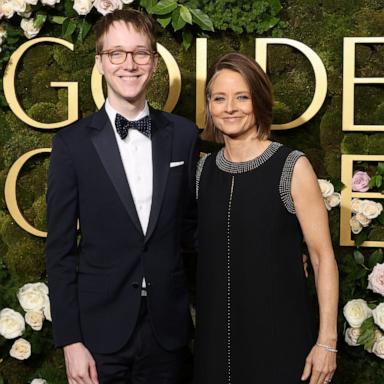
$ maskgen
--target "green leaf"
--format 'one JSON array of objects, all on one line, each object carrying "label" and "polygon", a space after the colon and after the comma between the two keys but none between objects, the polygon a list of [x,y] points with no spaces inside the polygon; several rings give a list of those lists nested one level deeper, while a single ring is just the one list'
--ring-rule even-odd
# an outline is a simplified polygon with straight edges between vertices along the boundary
[{"label": "green leaf", "polygon": [[383,178],[381,175],[377,175],[376,178],[376,187],[379,188],[381,187]]},{"label": "green leaf", "polygon": [[172,25],[174,29],[174,31],[177,31],[183,28],[186,24],[186,23],[183,19],[180,14],[180,8],[177,8],[173,11],[172,16]]},{"label": "green leaf", "polygon": [[187,23],[192,25],[192,15],[190,11],[186,6],[182,5],[180,7],[180,14],[183,20]]},{"label": "green leaf", "polygon": [[67,18],[68,17],[58,16],[54,16],[50,18],[50,21],[53,23],[57,24],[62,25]]},{"label": "green leaf", "polygon": [[152,14],[154,12],[152,11],[155,6],[157,1],[155,0],[141,0],[140,2],[140,6],[146,9],[146,11],[150,14]]},{"label": "green leaf", "polygon": [[379,249],[375,251],[370,255],[368,263],[369,268],[371,268],[372,269],[375,265],[383,262],[383,259],[384,257],[382,249]]},{"label": "green leaf", "polygon": [[376,219],[380,224],[384,225],[384,209],[382,212]]},{"label": "green leaf", "polygon": [[357,343],[364,345],[364,346],[371,343],[375,336],[375,327],[374,322],[372,316],[364,321],[361,327],[361,334],[358,339]]},{"label": "green leaf", "polygon": [[73,0],[64,0],[65,15],[68,17],[74,17],[78,16],[76,12],[73,8],[74,2]]},{"label": "green leaf", "polygon": [[47,18],[47,15],[45,14],[37,14],[37,15],[33,23],[36,28],[41,29],[41,28],[45,22]]},{"label": "green leaf", "polygon": [[354,250],[354,252],[353,253],[355,262],[360,265],[364,265],[365,259],[363,254],[358,250]]},{"label": "green leaf", "polygon": [[375,188],[376,186],[376,177],[378,176],[373,176],[369,181],[368,185],[370,189]]},{"label": "green leaf", "polygon": [[79,27],[78,41],[80,42],[80,43],[84,41],[85,38],[89,32],[92,27],[92,25],[84,18],[82,22]]},{"label": "green leaf", "polygon": [[185,50],[188,50],[190,47],[192,42],[193,36],[190,30],[188,30],[184,29],[182,32],[182,45]]},{"label": "green leaf", "polygon": [[12,37],[21,36],[23,34],[21,29],[13,26],[9,24],[6,24],[6,29],[7,35],[8,37]]},{"label": "green leaf", "polygon": [[282,6],[279,0],[269,0],[270,4],[269,4],[270,6],[272,15],[276,15],[281,11],[282,7]]},{"label": "green leaf", "polygon": [[72,35],[75,31],[77,27],[77,25],[75,21],[71,19],[66,19],[68,20],[65,20],[62,26],[62,33],[64,38],[71,38]]},{"label": "green leaf", "polygon": [[384,176],[384,162],[379,162],[377,168],[377,173]]},{"label": "green leaf", "polygon": [[158,21],[160,25],[164,28],[166,28],[168,26],[172,19],[171,16],[167,15],[159,16],[157,19],[157,23]]},{"label": "green leaf", "polygon": [[213,33],[214,29],[213,24],[211,20],[208,15],[205,14],[205,13],[198,9],[189,9],[192,14],[193,18],[193,22],[200,26],[203,30],[212,31]]},{"label": "green leaf", "polygon": [[160,0],[152,9],[152,13],[158,15],[164,15],[173,12],[177,7],[177,0]]},{"label": "green leaf", "polygon": [[7,39],[6,40],[8,45],[12,45],[18,42],[20,38],[20,36],[7,36]]},{"label": "green leaf", "polygon": [[355,244],[358,247],[368,239],[368,233],[366,231],[362,230],[360,233],[354,236]]}]

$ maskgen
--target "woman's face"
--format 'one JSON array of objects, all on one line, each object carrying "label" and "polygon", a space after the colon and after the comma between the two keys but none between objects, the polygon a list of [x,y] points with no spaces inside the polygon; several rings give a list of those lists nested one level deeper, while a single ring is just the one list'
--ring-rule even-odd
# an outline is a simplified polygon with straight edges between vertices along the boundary
[{"label": "woman's face", "polygon": [[209,110],[215,127],[221,131],[226,136],[238,139],[257,135],[255,119],[250,90],[242,75],[237,72],[223,68],[215,77],[211,85],[211,95],[209,101]]}]

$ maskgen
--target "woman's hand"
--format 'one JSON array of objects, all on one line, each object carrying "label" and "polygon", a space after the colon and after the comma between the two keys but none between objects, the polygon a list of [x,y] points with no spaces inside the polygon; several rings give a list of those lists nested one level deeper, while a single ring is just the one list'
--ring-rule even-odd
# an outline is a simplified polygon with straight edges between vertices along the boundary
[{"label": "woman's hand", "polygon": [[336,353],[329,351],[325,348],[316,344],[312,349],[308,356],[307,356],[303,373],[301,380],[304,381],[310,377],[310,381],[309,384],[326,384],[331,382],[336,368]]}]

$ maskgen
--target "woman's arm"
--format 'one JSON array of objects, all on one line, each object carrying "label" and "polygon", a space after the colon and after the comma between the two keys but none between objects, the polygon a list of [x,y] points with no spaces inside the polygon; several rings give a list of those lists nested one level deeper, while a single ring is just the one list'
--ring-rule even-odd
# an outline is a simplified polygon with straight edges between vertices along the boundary
[{"label": "woman's arm", "polygon": [[293,173],[291,191],[296,211],[310,255],[310,259],[314,270],[316,287],[319,305],[320,317],[320,323],[317,343],[307,357],[302,379],[306,380],[311,375],[310,384],[322,384],[328,382],[332,377],[336,368],[336,353],[328,350],[324,345],[336,350],[337,334],[338,283],[338,271],[332,247],[328,222],[328,216],[318,184],[317,178],[310,163],[305,157],[301,157],[296,164]]}]

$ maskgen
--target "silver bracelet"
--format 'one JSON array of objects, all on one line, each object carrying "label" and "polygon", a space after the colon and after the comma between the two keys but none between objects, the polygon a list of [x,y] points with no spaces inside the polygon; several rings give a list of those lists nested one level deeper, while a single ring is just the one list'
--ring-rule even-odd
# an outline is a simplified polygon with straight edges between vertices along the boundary
[{"label": "silver bracelet", "polygon": [[318,346],[324,348],[329,352],[337,353],[338,351],[338,350],[327,345],[322,344],[318,343],[315,344]]}]

